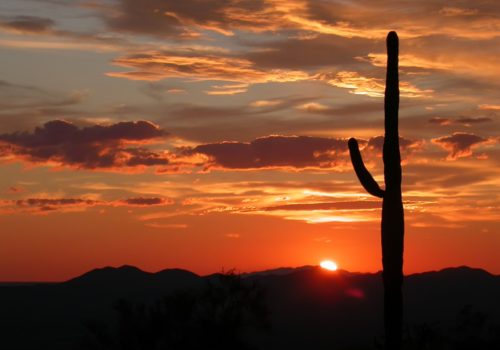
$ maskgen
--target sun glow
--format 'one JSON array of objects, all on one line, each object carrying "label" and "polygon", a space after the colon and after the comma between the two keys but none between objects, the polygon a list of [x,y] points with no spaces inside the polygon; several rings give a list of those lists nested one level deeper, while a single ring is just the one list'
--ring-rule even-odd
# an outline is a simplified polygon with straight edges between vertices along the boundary
[{"label": "sun glow", "polygon": [[330,261],[322,261],[320,265],[322,268],[327,269],[333,271],[337,270],[338,267],[337,266],[334,262]]}]

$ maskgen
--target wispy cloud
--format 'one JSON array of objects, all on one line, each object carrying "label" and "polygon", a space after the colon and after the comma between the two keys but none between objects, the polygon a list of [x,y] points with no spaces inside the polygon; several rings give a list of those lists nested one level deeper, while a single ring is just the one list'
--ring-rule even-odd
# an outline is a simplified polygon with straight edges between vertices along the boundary
[{"label": "wispy cloud", "polygon": [[313,102],[302,105],[298,106],[297,105],[296,109],[308,112],[321,111],[329,109],[329,107],[325,105],[319,103]]},{"label": "wispy cloud", "polygon": [[[328,82],[330,85],[341,88],[350,89],[351,94],[366,95],[372,97],[384,97],[385,85],[383,79],[369,78],[364,77],[355,72],[342,71],[337,73],[336,77]],[[407,82],[401,81],[399,86],[400,90],[400,95],[403,97],[412,97],[412,98],[425,96],[425,94],[433,92],[433,90],[421,90]]]},{"label": "wispy cloud", "polygon": [[[246,85],[250,84],[270,82],[292,82],[316,79],[318,75],[311,75],[302,71],[271,70],[267,71],[262,69],[254,68],[253,63],[245,59],[217,56],[172,56],[156,51],[149,51],[143,53],[124,56],[113,60],[112,63],[120,66],[137,69],[135,71],[112,73],[107,73],[108,76],[126,78],[132,80],[136,80],[157,81],[169,78],[180,77],[189,78],[193,81],[214,80],[218,80],[238,82],[242,82]],[[233,89],[229,91],[243,92],[242,89]],[[212,94],[220,94],[216,92]]]},{"label": "wispy cloud", "polygon": [[207,91],[203,91],[208,95],[235,95],[235,94],[247,92],[247,90],[245,89],[230,89],[228,90]]},{"label": "wispy cloud", "polygon": [[100,206],[112,206],[116,207],[121,206],[142,207],[146,208],[147,207],[166,206],[174,204],[174,201],[169,199],[156,197],[138,197],[134,198],[127,198],[110,201],[79,198],[32,198],[8,201],[5,205],[10,205],[21,209],[15,209],[11,212],[17,212],[24,211],[36,214],[42,212],[70,211],[74,211],[79,208],[82,210],[89,207]]},{"label": "wispy cloud", "polygon": [[189,226],[186,224],[165,224],[151,223],[147,223],[144,225],[151,227],[164,229],[168,228],[179,229],[187,228]]},{"label": "wispy cloud", "polygon": [[281,100],[259,100],[261,101],[256,101],[249,104],[249,106],[254,107],[261,107],[272,106],[280,104],[284,101]]},{"label": "wispy cloud", "polygon": [[55,22],[51,19],[34,16],[27,16],[21,15],[4,20],[0,22],[0,29],[16,33],[25,34],[47,34],[52,33]]}]

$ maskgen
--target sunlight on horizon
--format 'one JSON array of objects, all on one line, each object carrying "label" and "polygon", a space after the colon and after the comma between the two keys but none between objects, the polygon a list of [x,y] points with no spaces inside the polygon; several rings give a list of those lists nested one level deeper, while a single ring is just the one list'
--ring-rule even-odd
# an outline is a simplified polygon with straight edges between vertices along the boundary
[{"label": "sunlight on horizon", "polygon": [[334,262],[330,261],[324,261],[320,263],[320,266],[325,269],[327,269],[333,271],[337,270],[338,267],[337,266]]}]

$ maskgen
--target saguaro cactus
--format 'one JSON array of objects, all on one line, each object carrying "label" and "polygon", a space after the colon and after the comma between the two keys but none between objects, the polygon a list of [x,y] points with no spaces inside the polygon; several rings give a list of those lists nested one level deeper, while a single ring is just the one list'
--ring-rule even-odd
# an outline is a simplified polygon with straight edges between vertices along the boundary
[{"label": "saguaro cactus", "polygon": [[382,190],[363,164],[357,141],[353,137],[348,141],[352,164],[359,179],[364,188],[371,194],[377,197],[383,198],[381,229],[383,275],[384,291],[384,318],[386,350],[400,350],[402,338],[402,319],[403,311],[402,304],[403,262],[404,240],[404,214],[402,201],[401,184],[402,179],[401,160],[399,145],[398,122],[399,96],[398,61],[399,42],[396,32],[390,32],[387,37],[387,48],[388,58],[384,107],[385,111],[385,137],[383,149],[383,154],[385,185],[385,190]]}]

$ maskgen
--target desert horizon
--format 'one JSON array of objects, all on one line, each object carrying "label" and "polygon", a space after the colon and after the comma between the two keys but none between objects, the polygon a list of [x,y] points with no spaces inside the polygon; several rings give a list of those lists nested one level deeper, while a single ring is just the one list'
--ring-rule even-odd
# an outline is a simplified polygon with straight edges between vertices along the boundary
[{"label": "desert horizon", "polygon": [[[256,275],[267,276],[265,275],[276,274],[280,275],[292,273],[295,271],[306,270],[314,268],[318,269],[322,268],[320,263],[317,265],[307,265],[294,267],[284,266],[264,270],[252,271],[242,271],[235,267],[229,268],[223,267],[217,271],[204,275],[200,275],[186,269],[179,267],[171,267],[154,271],[147,271],[135,266],[129,265],[96,267],[81,274],[72,277],[66,280],[56,281],[0,281],[0,286],[17,285],[27,285],[42,284],[46,283],[51,284],[63,283],[82,276],[94,271],[104,270],[109,269],[114,270],[124,268],[132,268],[148,274],[157,274],[164,271],[177,270],[187,271],[200,277],[206,277],[218,274],[225,273],[223,271],[234,270],[236,274],[240,275],[244,278]],[[458,266],[451,266],[427,271],[417,272],[409,274],[405,274],[405,276],[417,275],[434,272],[439,272],[444,270],[465,268],[477,270],[482,270],[494,276],[500,276],[482,268],[463,265]],[[374,272],[360,271],[348,271],[339,267],[339,268],[332,271],[324,268],[323,269],[329,273],[336,274],[352,274],[373,275],[382,273],[382,269]]]},{"label": "desert horizon", "polygon": [[394,30],[399,38],[399,140],[402,175],[401,189],[405,220],[404,274],[410,274],[461,265],[477,266],[500,275],[499,194],[499,101],[496,16],[498,9],[486,1],[466,2],[453,6],[443,1],[376,4],[365,1],[269,0],[206,3],[200,0],[171,1],[143,0],[56,1],[48,0],[4,0],[0,28],[0,53],[5,66],[0,83],[0,164],[3,182],[0,191],[0,212],[3,224],[0,251],[0,281],[64,281],[98,266],[135,265],[149,272],[176,265],[205,276],[229,264],[247,272],[282,266],[302,266],[330,259],[346,270],[373,272],[382,269],[380,226],[383,198],[371,195],[358,180],[351,161],[348,139],[355,138],[366,169],[384,191],[384,97],[386,85],[386,36]]},{"label": "desert horizon", "polygon": [[0,70],[0,221],[0,309],[1,346],[14,349],[200,350],[302,349],[453,350],[497,350],[500,346],[500,127],[499,7],[490,0],[438,1],[300,0],[3,0],[0,10],[0,54],[4,69]]},{"label": "desert horizon", "polygon": [[[172,269],[149,273],[130,266],[96,269],[68,281],[52,284],[39,284],[28,286],[0,286],[0,306],[3,311],[0,323],[3,333],[0,343],[4,348],[31,349],[36,344],[38,349],[66,349],[78,345],[97,346],[96,330],[107,324],[108,330],[116,330],[124,316],[133,324],[127,334],[140,336],[141,332],[151,332],[151,341],[162,338],[169,333],[154,333],[155,325],[145,326],[156,319],[140,312],[142,305],[154,315],[155,307],[169,300],[175,303],[169,307],[182,307],[184,299],[199,296],[199,302],[203,303],[212,294],[217,305],[231,300],[239,305],[233,311],[238,313],[252,305],[251,300],[230,299],[244,290],[258,292],[252,296],[264,303],[260,320],[269,326],[270,333],[243,328],[242,338],[261,349],[330,349],[333,342],[340,349],[373,349],[374,338],[383,343],[382,303],[383,289],[381,274],[361,274],[327,270],[318,266],[288,270],[279,269],[270,274],[251,274],[241,279],[242,284],[232,284],[240,277],[229,271],[206,276],[199,276],[186,270]],[[405,335],[405,342],[418,339],[418,329],[424,329],[435,338],[426,339],[435,345],[460,344],[466,341],[452,330],[460,325],[460,314],[465,313],[463,322],[487,316],[478,326],[482,330],[474,337],[477,350],[480,342],[496,342],[487,331],[489,326],[500,325],[498,295],[500,291],[500,276],[494,276],[480,269],[458,267],[407,276],[403,285],[405,313],[404,321],[411,333]],[[226,335],[230,328],[224,319],[219,319],[218,324]],[[188,332],[195,339],[205,337],[189,327]],[[113,331],[110,336],[119,340],[121,336]],[[134,338],[126,337],[132,343]]]}]

